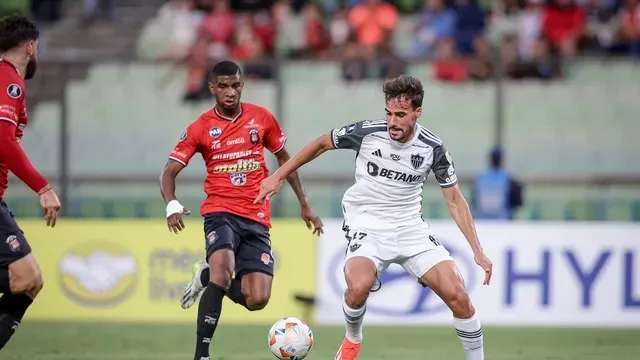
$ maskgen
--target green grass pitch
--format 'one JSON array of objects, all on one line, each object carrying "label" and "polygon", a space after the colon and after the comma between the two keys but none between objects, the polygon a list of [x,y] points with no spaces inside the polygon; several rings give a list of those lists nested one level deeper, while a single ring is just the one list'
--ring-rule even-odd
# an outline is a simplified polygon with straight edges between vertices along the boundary
[{"label": "green grass pitch", "polygon": [[[32,323],[27,321],[21,327],[12,340],[0,354],[2,360],[165,360],[192,360],[192,347],[195,342],[195,326],[159,324],[141,325],[119,324],[78,324]],[[587,329],[552,329],[484,328],[486,360],[630,360],[640,359],[640,329],[629,330]],[[365,339],[360,359],[367,360],[390,359],[443,360],[463,360],[464,356],[454,330],[448,327],[381,327],[365,326]],[[227,325],[223,323],[218,329],[212,345],[212,360],[266,360],[275,359],[266,346],[268,326],[243,326]],[[344,334],[343,327],[329,327],[313,326],[316,343],[307,360],[329,360],[333,358]]]}]

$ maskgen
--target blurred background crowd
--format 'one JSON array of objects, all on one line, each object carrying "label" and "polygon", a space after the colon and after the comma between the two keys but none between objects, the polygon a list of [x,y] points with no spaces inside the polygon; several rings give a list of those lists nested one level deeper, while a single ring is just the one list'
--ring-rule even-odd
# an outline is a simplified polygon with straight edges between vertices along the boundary
[{"label": "blurred background crowd", "polygon": [[147,54],[159,60],[186,60],[195,73],[209,59],[232,58],[240,60],[280,57],[295,59],[340,60],[344,62],[344,78],[357,79],[365,76],[364,61],[372,59],[388,58],[380,72],[383,77],[403,72],[403,60],[427,57],[432,60],[433,76],[444,81],[482,80],[490,78],[494,72],[491,48],[498,48],[500,60],[504,62],[507,75],[513,78],[529,78],[551,79],[563,76],[563,64],[581,53],[608,55],[629,55],[640,58],[640,2],[636,0],[414,0],[388,1],[378,0],[258,1],[204,0],[171,0],[160,9],[152,25],[164,31],[162,44],[155,43],[159,51]]},{"label": "blurred background crowd", "polygon": [[[358,79],[366,76],[365,61],[373,59],[387,59],[379,73],[385,76],[403,72],[403,60],[427,57],[432,60],[433,76],[444,81],[482,80],[490,78],[495,71],[492,49],[497,49],[507,75],[513,78],[530,78],[551,79],[563,76],[563,64],[580,54],[627,55],[640,58],[640,0],[630,0],[363,0],[170,0],[161,5],[154,17],[147,24],[139,47],[143,57],[160,61],[185,61],[191,70],[191,92],[200,87],[206,66],[217,59],[228,58],[244,61],[277,57],[294,59],[343,60],[345,79]],[[114,11],[118,0],[83,0],[82,25],[91,26],[99,18],[118,21]],[[57,21],[61,15],[62,0],[31,0],[27,10],[42,23]],[[270,71],[256,71],[260,77],[270,77]],[[6,0],[5,8],[23,0]]]},{"label": "blurred background crowd", "polygon": [[[34,18],[41,28],[39,74],[27,84],[30,129],[23,143],[40,169],[58,183],[70,216],[162,216],[163,204],[157,193],[157,177],[168,152],[187,124],[212,105],[206,83],[206,72],[217,60],[232,59],[240,63],[247,80],[242,99],[265,106],[275,114],[287,134],[289,151],[297,151],[318,134],[357,120],[382,118],[380,80],[404,73],[420,78],[425,87],[425,116],[420,120],[446,142],[455,156],[463,189],[476,204],[499,203],[508,208],[508,218],[559,219],[640,220],[640,149],[637,141],[640,81],[640,0],[109,0],[0,0],[0,13],[22,12]],[[301,170],[310,198],[321,215],[339,217],[341,193],[353,182],[352,157],[332,154]],[[191,208],[202,198],[202,169],[196,165],[184,170],[180,186]],[[7,200],[19,216],[39,214],[29,191],[15,183]],[[448,217],[437,188],[425,187],[423,209],[428,218]],[[497,174],[510,179],[497,201],[487,201],[479,184]],[[294,194],[284,191],[274,204],[275,216],[298,216]]]}]

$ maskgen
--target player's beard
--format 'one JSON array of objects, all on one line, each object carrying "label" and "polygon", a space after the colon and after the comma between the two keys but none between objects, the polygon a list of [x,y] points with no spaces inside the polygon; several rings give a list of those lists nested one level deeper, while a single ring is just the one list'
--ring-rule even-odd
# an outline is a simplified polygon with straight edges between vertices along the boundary
[{"label": "player's beard", "polygon": [[25,80],[32,79],[35,75],[37,67],[37,61],[36,59],[32,57],[27,63],[25,73]]}]

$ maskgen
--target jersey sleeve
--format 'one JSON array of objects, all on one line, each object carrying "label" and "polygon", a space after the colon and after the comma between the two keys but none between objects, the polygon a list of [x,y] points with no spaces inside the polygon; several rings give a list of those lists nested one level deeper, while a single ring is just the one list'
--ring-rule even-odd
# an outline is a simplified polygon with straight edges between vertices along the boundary
[{"label": "jersey sleeve", "polygon": [[179,141],[170,154],[169,159],[176,161],[186,166],[187,166],[190,160],[199,149],[201,130],[196,121],[190,125],[182,134]]},{"label": "jersey sleeve", "polygon": [[382,121],[361,121],[338,128],[332,129],[330,133],[330,138],[335,149],[350,149],[359,152],[364,137],[376,131],[386,131],[386,123]]},{"label": "jersey sleeve", "polygon": [[26,116],[26,114],[23,115],[24,107],[23,100],[24,102],[24,92],[21,85],[8,79],[9,80],[0,80],[0,121],[4,121],[12,123],[13,125],[17,127],[21,120],[21,116]]},{"label": "jersey sleeve", "polygon": [[283,149],[285,145],[287,138],[284,133],[284,132],[275,118],[271,113],[267,111],[265,122],[265,134],[263,142],[264,146],[271,152],[275,154]]},{"label": "jersey sleeve", "polygon": [[433,161],[432,170],[437,181],[442,188],[452,187],[458,183],[455,167],[451,156],[444,145],[437,145],[433,151]]}]

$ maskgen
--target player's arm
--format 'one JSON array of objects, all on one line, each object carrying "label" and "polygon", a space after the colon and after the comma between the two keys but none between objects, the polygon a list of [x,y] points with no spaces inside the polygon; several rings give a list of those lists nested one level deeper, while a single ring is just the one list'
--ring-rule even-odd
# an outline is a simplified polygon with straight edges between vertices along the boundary
[{"label": "player's arm", "polygon": [[175,194],[176,184],[176,179],[178,175],[185,167],[185,165],[173,159],[169,159],[166,164],[161,173],[160,178],[160,190],[166,205],[167,204],[178,199]]},{"label": "player's arm", "polygon": [[37,192],[40,198],[40,204],[45,211],[45,218],[47,226],[55,227],[57,219],[57,213],[61,206],[57,195],[44,177],[37,171],[16,139],[16,128],[26,114],[24,111],[24,93],[20,88],[19,94],[17,98],[9,95],[9,90],[7,87],[7,93],[0,96],[0,162],[4,163],[8,170],[15,175],[34,191]]},{"label": "player's arm", "polygon": [[0,159],[5,164],[8,169],[34,191],[40,195],[45,192],[52,189],[45,177],[38,172],[32,164],[28,157],[18,142],[15,135],[16,129],[16,125],[8,120],[0,117]]},{"label": "player's arm", "polygon": [[179,173],[186,167],[193,156],[198,150],[198,145],[197,138],[198,132],[193,123],[182,135],[180,140],[171,153],[167,162],[160,175],[160,190],[166,205],[166,213],[168,229],[176,234],[186,227],[182,219],[182,215],[189,215],[190,211],[183,206],[177,199],[176,194],[176,179]]},{"label": "player's arm", "polygon": [[492,273],[492,263],[485,255],[479,240],[470,208],[459,187],[456,173],[452,158],[443,145],[438,145],[434,150],[433,156],[434,156],[432,168],[436,180],[440,185],[450,213],[458,227],[465,237],[473,251],[475,260],[485,271],[485,277],[484,284],[488,285],[490,281]]},{"label": "player's arm", "polygon": [[326,134],[319,137],[310,143],[279,167],[277,171],[271,176],[262,182],[260,192],[254,203],[262,202],[266,199],[269,200],[271,196],[278,192],[284,181],[287,178],[294,172],[305,164],[316,158],[326,151],[334,149],[336,148],[333,146],[330,134]]},{"label": "player's arm", "polygon": [[316,158],[326,151],[335,149],[333,145],[329,134],[324,134],[313,141],[306,146],[299,152],[292,157],[283,164],[280,167],[273,175],[279,180],[282,181],[288,177],[299,168]]},{"label": "player's arm", "polygon": [[330,133],[322,135],[310,143],[282,165],[269,179],[265,179],[262,184],[260,193],[254,202],[261,202],[268,199],[279,191],[280,187],[285,179],[294,171],[316,158],[328,150],[341,149],[350,149],[359,151],[362,140],[370,131],[371,125],[367,128],[363,127],[364,122],[359,122],[344,127],[333,129]]},{"label": "player's arm", "polygon": [[[294,171],[286,177],[287,182],[289,183],[293,190],[302,208],[309,206],[307,197],[305,192],[301,181],[297,171]],[[277,159],[279,167],[285,164],[291,157],[287,150],[284,147],[283,149],[274,154]]]}]

